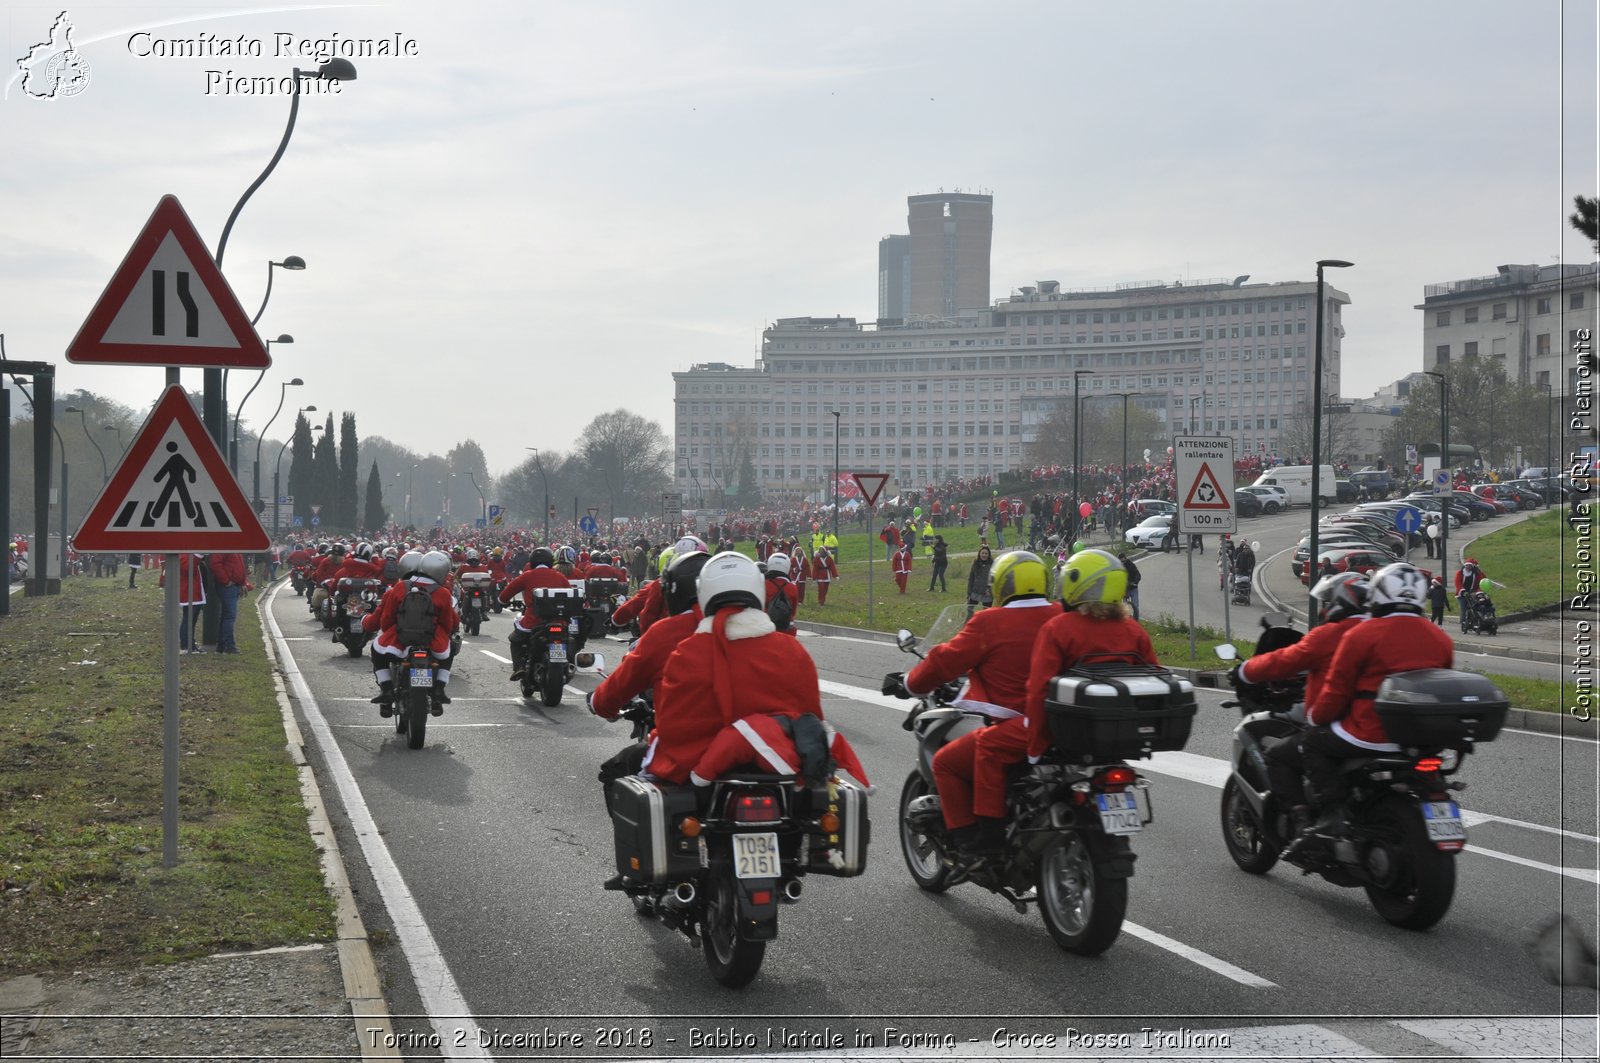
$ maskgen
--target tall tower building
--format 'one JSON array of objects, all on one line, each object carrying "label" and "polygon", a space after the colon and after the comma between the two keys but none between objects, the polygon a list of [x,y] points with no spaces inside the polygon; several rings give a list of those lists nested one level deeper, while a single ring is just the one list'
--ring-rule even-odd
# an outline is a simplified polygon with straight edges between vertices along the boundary
[{"label": "tall tower building", "polygon": [[938,193],[908,197],[909,257],[910,272],[908,317],[954,318],[960,309],[987,307],[990,303],[990,260],[993,226],[992,195],[970,193]]},{"label": "tall tower building", "polygon": [[910,270],[909,265],[910,237],[906,235],[892,235],[881,238],[879,246],[878,292],[878,318],[880,322],[901,323],[906,315],[909,301]]}]

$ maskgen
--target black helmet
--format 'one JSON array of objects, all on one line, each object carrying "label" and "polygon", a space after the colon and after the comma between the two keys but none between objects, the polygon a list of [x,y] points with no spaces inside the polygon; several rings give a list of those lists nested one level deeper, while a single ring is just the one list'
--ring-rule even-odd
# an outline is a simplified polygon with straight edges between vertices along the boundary
[{"label": "black helmet", "polygon": [[670,616],[685,612],[697,603],[697,581],[700,571],[711,556],[705,552],[696,551],[676,556],[662,577],[666,608]]},{"label": "black helmet", "polygon": [[548,547],[538,547],[530,552],[526,568],[549,567],[554,566],[554,554]]}]

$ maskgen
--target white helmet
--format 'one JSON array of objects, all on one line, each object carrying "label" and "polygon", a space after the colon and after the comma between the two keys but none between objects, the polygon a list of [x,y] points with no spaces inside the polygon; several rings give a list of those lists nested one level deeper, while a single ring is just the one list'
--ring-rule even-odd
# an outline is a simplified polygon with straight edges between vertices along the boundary
[{"label": "white helmet", "polygon": [[373,548],[371,544],[363,541],[357,544],[354,552],[356,557],[361,560],[370,560],[373,553]]},{"label": "white helmet", "polygon": [[674,544],[673,551],[676,556],[697,551],[710,552],[705,542],[696,536],[688,535],[681,538]]},{"label": "white helmet", "polygon": [[767,573],[786,577],[791,573],[791,561],[788,555],[783,553],[773,553],[766,559]]},{"label": "white helmet", "polygon": [[470,562],[478,562],[480,559],[479,551],[475,548],[468,548],[465,553],[465,559]]},{"label": "white helmet", "polygon": [[1371,574],[1367,605],[1375,618],[1397,612],[1423,613],[1427,597],[1428,581],[1418,569],[1406,562],[1395,562]]},{"label": "white helmet", "polygon": [[420,572],[424,556],[422,552],[415,550],[410,550],[401,555],[398,561],[398,570],[400,578],[408,578]]},{"label": "white helmet", "polygon": [[419,568],[420,574],[438,583],[443,583],[449,575],[451,568],[451,562],[449,556],[441,551],[434,550],[428,552],[422,556]]},{"label": "white helmet", "polygon": [[753,560],[745,555],[730,551],[717,554],[704,564],[697,579],[697,599],[704,615],[709,616],[721,607],[738,604],[759,609],[765,605],[765,583]]}]

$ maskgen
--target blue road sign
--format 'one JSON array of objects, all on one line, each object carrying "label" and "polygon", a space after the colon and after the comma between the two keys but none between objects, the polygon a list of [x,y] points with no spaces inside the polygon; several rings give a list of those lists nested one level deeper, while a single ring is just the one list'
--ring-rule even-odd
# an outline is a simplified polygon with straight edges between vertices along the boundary
[{"label": "blue road sign", "polygon": [[488,517],[493,518],[498,516],[504,511],[500,505],[492,504],[488,506]]},{"label": "blue road sign", "polygon": [[320,525],[320,516],[316,516],[314,515],[311,519],[311,525],[314,527]]},{"label": "blue road sign", "polygon": [[487,526],[487,521],[483,518],[474,518],[474,527],[481,530]]},{"label": "blue road sign", "polygon": [[1451,493],[1452,476],[1449,470],[1441,468],[1434,473],[1433,487],[1435,495],[1445,495]]},{"label": "blue road sign", "polygon": [[579,520],[578,525],[581,530],[586,534],[591,535],[597,534],[598,530],[598,524],[596,520],[593,516],[586,515]]},{"label": "blue road sign", "polygon": [[292,525],[295,527],[303,527],[304,523],[303,518],[297,515],[293,517]]},{"label": "blue road sign", "polygon": [[1411,506],[1404,506],[1395,512],[1394,521],[1396,528],[1408,534],[1419,531],[1423,523],[1423,518],[1420,510]]}]

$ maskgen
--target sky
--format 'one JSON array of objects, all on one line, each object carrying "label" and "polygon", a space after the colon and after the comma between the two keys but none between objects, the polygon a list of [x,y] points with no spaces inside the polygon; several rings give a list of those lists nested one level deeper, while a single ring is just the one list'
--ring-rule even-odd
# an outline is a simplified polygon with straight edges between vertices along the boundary
[{"label": "sky", "polygon": [[[359,76],[332,94],[306,95],[283,161],[240,213],[225,253],[225,273],[249,315],[261,304],[269,261],[299,254],[309,268],[276,274],[260,333],[288,334],[243,420],[269,416],[274,383],[301,376],[300,402],[356,414],[359,429],[428,453],[476,438],[496,474],[524,460],[526,447],[566,450],[594,415],[623,406],[672,428],[672,373],[706,360],[750,365],[767,322],[802,315],[876,317],[877,240],[906,229],[906,195],[981,187],[995,195],[991,298],[1046,278],[1071,288],[1180,277],[1312,280],[1317,258],[1347,258],[1343,388],[1361,397],[1422,366],[1422,286],[1492,273],[1503,263],[1592,262],[1592,248],[1566,225],[1573,195],[1597,190],[1596,7],[1590,0],[1352,0],[1336,5],[1234,0],[1023,5],[917,2],[412,2],[376,4],[107,4],[67,8],[91,80],[79,94],[43,101],[22,93],[13,62],[46,37],[62,6],[8,3],[0,25],[4,165],[0,167],[0,326],[10,358],[58,362],[58,393],[88,388],[142,409],[160,392],[162,370],[65,364],[64,351],[162,194],[176,194],[213,250],[229,211],[278,146],[289,99],[223,92],[219,77],[278,78],[316,60],[274,54],[282,38],[414,40],[416,55],[354,59]],[[262,56],[144,56],[154,42],[204,35],[260,42]]]}]

